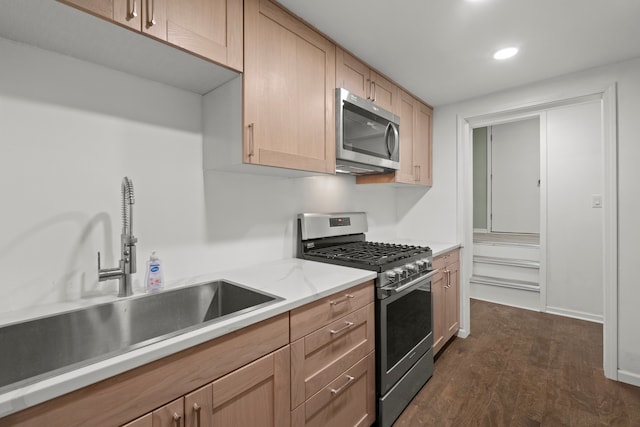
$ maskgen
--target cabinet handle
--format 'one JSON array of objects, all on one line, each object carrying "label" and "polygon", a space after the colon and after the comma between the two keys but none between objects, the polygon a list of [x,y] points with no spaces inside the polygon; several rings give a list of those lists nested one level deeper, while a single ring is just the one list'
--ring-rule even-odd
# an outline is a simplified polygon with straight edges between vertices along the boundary
[{"label": "cabinet handle", "polygon": [[420,181],[420,167],[419,165],[415,165],[414,167],[414,171],[415,181],[418,182]]},{"label": "cabinet handle", "polygon": [[346,383],[344,384],[340,387],[336,389],[330,389],[331,395],[334,396],[335,396],[341,392],[356,378],[352,377],[354,376],[346,375],[347,379]]},{"label": "cabinet handle", "polygon": [[130,9],[129,16],[129,20],[138,16],[137,7],[137,0],[130,0],[131,7]]},{"label": "cabinet handle", "polygon": [[196,423],[196,427],[201,427],[201,422],[200,417],[201,407],[199,404],[195,403],[194,402],[193,409],[195,411]]},{"label": "cabinet handle", "polygon": [[177,427],[181,427],[181,422],[182,416],[179,414],[175,412],[174,411],[173,417],[173,421],[176,426]]},{"label": "cabinet handle", "polygon": [[365,87],[365,97],[370,100],[372,99],[372,83],[370,79],[368,79],[366,80],[366,84],[368,87],[368,94],[366,86]]},{"label": "cabinet handle", "polygon": [[331,330],[329,331],[331,335],[333,335],[338,334],[348,329],[354,325],[354,322],[345,321],[345,326],[342,327],[342,328],[335,330]]},{"label": "cabinet handle", "polygon": [[250,158],[255,155],[254,154],[254,127],[255,129],[254,123],[250,123],[248,126],[249,130],[249,151],[247,155],[249,158],[249,160],[251,160]]},{"label": "cabinet handle", "polygon": [[342,298],[337,300],[332,300],[328,303],[332,306],[335,306],[346,302],[350,299],[354,299],[354,295],[350,294],[344,294],[346,295]]},{"label": "cabinet handle", "polygon": [[149,28],[156,24],[155,19],[155,1],[153,0],[147,0],[147,21],[146,25],[148,29]]},{"label": "cabinet handle", "polygon": [[377,95],[376,85],[375,81],[371,81],[372,91],[372,95],[371,99],[374,103],[376,100],[376,93]]}]

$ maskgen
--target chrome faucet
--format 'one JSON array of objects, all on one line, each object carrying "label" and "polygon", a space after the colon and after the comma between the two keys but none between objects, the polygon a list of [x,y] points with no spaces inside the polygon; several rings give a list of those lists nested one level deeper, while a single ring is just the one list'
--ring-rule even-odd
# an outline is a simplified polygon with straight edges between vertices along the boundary
[{"label": "chrome faucet", "polygon": [[119,291],[118,296],[123,297],[132,295],[132,286],[131,275],[136,272],[136,246],[137,239],[133,234],[132,228],[133,222],[133,216],[134,192],[132,180],[127,177],[123,177],[121,188],[122,196],[122,222],[121,245],[121,257],[118,267],[101,269],[100,264],[100,252],[98,252],[98,277],[100,281],[115,279],[119,279]]}]

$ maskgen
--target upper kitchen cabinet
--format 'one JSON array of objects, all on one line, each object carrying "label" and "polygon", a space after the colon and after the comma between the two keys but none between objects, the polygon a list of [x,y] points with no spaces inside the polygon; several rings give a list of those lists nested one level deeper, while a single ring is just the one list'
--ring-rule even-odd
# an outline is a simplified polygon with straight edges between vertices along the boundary
[{"label": "upper kitchen cabinet", "polygon": [[400,118],[400,168],[394,173],[357,176],[356,182],[360,184],[381,183],[393,183],[432,186],[432,108],[421,102],[408,93],[401,90],[399,100],[398,114]]},{"label": "upper kitchen cabinet", "polygon": [[161,40],[204,58],[239,71],[243,70],[243,19],[242,0],[102,0],[98,1],[80,0],[62,0],[64,3],[78,7],[95,15],[117,23]]},{"label": "upper kitchen cabinet", "polygon": [[336,87],[342,87],[359,96],[370,100],[379,106],[398,115],[398,110],[400,94],[398,87],[392,82],[381,75],[364,63],[340,47],[336,47]]},{"label": "upper kitchen cabinet", "polygon": [[335,66],[335,45],[303,22],[269,0],[245,0],[245,58],[243,82],[243,163],[326,173],[335,173],[335,127],[334,106]]}]

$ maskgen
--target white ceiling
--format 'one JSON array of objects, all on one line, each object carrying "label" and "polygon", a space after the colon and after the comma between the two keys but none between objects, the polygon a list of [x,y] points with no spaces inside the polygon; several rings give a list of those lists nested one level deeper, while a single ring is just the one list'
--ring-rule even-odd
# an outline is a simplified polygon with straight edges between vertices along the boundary
[{"label": "white ceiling", "polygon": [[[555,76],[640,56],[640,0],[337,0],[278,0],[281,4],[313,25],[341,45],[431,105],[442,105],[549,78]],[[518,47],[520,51],[516,57],[503,61],[492,60],[494,50],[511,45]]]}]

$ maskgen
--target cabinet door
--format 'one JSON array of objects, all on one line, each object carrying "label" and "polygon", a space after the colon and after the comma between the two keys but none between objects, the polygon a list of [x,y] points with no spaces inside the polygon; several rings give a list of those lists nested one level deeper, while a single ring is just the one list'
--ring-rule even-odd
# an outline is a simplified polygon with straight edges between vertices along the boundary
[{"label": "cabinet door", "polygon": [[394,83],[372,70],[370,71],[371,80],[371,90],[369,98],[377,105],[384,109],[397,114],[398,112],[398,104],[400,96],[400,92],[398,88]]},{"label": "cabinet door", "polygon": [[203,57],[238,70],[242,72],[243,26],[243,5],[242,0],[171,0],[166,3],[166,40],[172,44]]},{"label": "cabinet door", "polygon": [[128,423],[121,427],[153,427],[152,414],[150,413]]},{"label": "cabinet door", "polygon": [[60,0],[61,2],[78,8],[97,16],[105,18],[112,20],[114,19],[114,1],[117,2],[121,0]]},{"label": "cabinet door", "polygon": [[174,0],[140,0],[142,8],[142,20],[141,31],[146,34],[162,40],[167,40],[167,17],[166,13],[167,3]]},{"label": "cabinet door", "polygon": [[416,113],[416,107],[414,98],[402,90],[400,98],[399,112],[400,120],[400,169],[395,174],[395,180],[398,182],[413,184],[415,181],[414,170],[415,172],[413,146],[415,138],[414,131],[414,117]]},{"label": "cabinet door", "polygon": [[213,425],[220,426],[265,427],[274,426],[290,426],[290,348],[286,346],[213,382]]},{"label": "cabinet door", "polygon": [[336,87],[342,87],[359,96],[365,98],[369,97],[371,86],[369,67],[349,53],[345,51],[340,47],[336,47]]},{"label": "cabinet door", "polygon": [[247,163],[335,174],[335,119],[334,114],[335,84],[335,45],[269,0],[245,0],[245,45],[243,122],[243,161]]},{"label": "cabinet door", "polygon": [[184,402],[185,420],[185,427],[213,427],[213,385],[209,384],[185,396]]},{"label": "cabinet door", "polygon": [[416,183],[427,186],[432,186],[432,108],[416,100],[415,129],[413,147],[413,154],[414,172]]},{"label": "cabinet door", "polygon": [[184,427],[184,411],[183,407],[184,403],[184,398],[179,398],[164,406],[159,408],[152,412],[152,427]]},{"label": "cabinet door", "polygon": [[445,336],[447,340],[456,334],[459,328],[459,278],[458,280],[459,272],[459,263],[457,262],[447,266],[448,275],[449,275],[448,285],[445,289],[445,332]]},{"label": "cabinet door", "polygon": [[440,351],[445,342],[444,332],[445,328],[445,297],[444,293],[445,277],[445,273],[439,271],[432,279],[432,285],[431,289],[432,295],[433,319],[433,351],[434,355]]}]

